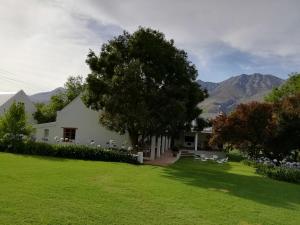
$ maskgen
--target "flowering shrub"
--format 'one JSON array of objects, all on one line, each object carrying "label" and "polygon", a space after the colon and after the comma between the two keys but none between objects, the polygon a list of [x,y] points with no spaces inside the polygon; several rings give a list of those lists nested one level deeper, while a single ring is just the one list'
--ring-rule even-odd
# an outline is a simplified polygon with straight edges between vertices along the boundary
[{"label": "flowering shrub", "polygon": [[[256,173],[266,176],[273,179],[290,182],[293,183],[300,183],[300,169],[298,169],[298,163],[292,163],[288,162],[277,165],[275,163],[271,163],[271,161],[266,161],[262,162],[250,160],[244,160],[243,163],[249,166],[252,166],[256,168]],[[295,164],[294,165],[296,166],[289,166],[291,165]]]},{"label": "flowering shrub", "polygon": [[123,151],[102,148],[100,147],[93,147],[81,145],[75,145],[71,144],[67,145],[63,144],[59,144],[51,145],[46,143],[42,143],[29,141],[30,142],[22,142],[13,147],[1,144],[0,145],[0,151],[5,152],[34,155],[40,155],[56,157],[70,158],[75,159],[94,160],[101,161],[124,162],[135,164],[138,164],[136,157]]}]

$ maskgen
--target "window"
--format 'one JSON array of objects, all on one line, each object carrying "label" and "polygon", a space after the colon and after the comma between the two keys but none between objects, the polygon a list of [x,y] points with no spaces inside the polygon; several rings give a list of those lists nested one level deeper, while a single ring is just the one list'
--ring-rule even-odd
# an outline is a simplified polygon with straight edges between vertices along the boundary
[{"label": "window", "polygon": [[48,138],[49,136],[49,129],[44,129],[44,138]]},{"label": "window", "polygon": [[64,141],[68,142],[69,141],[75,140],[76,134],[76,128],[63,128],[64,130],[63,135]]},{"label": "window", "polygon": [[49,129],[44,129],[44,134],[42,140],[44,141],[48,141],[49,133]]}]

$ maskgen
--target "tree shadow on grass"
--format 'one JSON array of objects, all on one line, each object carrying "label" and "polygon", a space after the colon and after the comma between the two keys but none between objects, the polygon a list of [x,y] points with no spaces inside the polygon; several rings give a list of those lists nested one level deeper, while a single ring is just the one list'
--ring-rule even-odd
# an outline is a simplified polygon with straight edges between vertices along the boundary
[{"label": "tree shadow on grass", "polygon": [[186,184],[214,191],[219,191],[234,196],[250,200],[270,206],[284,208],[293,209],[295,208],[295,204],[300,205],[300,185],[287,183],[274,180],[254,174],[240,174],[229,171],[232,167],[229,163],[223,164],[219,164],[212,162],[203,162],[190,159],[181,159],[172,166],[165,168],[165,175],[169,178],[178,180]]}]

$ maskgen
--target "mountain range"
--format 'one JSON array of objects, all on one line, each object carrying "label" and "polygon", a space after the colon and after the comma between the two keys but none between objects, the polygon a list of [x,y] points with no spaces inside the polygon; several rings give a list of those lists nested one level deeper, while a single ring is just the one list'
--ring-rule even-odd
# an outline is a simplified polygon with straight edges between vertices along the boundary
[{"label": "mountain range", "polygon": [[32,102],[39,103],[48,103],[50,101],[51,97],[52,96],[60,93],[64,91],[64,88],[60,87],[57,88],[51,91],[45,92],[35,93],[37,94],[35,94],[28,97],[30,98]]},{"label": "mountain range", "polygon": [[200,80],[197,81],[202,87],[208,91],[209,97],[199,104],[199,107],[203,109],[202,117],[207,118],[211,118],[216,116],[220,112],[227,113],[231,111],[240,103],[245,103],[251,101],[262,101],[265,95],[269,92],[274,88],[279,86],[284,83],[284,80],[277,77],[273,75],[267,75],[257,73],[249,75],[243,74],[236,76],[230,77],[230,78],[218,83],[209,82],[205,82]]},{"label": "mountain range", "polygon": [[[277,77],[273,75],[268,75],[256,73],[251,75],[243,74],[239,75],[230,77],[230,78],[218,83],[216,82],[205,82],[200,80],[196,81],[201,85],[202,89],[206,89],[208,91],[209,97],[199,104],[199,107],[203,109],[202,117],[207,118],[211,118],[216,116],[221,111],[227,113],[233,110],[239,103],[243,103],[251,101],[262,101],[265,95],[269,92],[274,88],[279,86],[284,83],[284,80]],[[35,94],[30,97],[33,102],[42,102],[46,103],[50,101],[51,96],[64,91],[63,87],[59,87],[49,92],[43,92]]]}]

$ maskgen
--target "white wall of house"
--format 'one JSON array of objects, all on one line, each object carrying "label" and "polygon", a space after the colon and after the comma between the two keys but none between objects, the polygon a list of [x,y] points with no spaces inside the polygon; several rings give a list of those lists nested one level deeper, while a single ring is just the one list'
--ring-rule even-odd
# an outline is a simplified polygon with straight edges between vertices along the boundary
[{"label": "white wall of house", "polygon": [[37,141],[45,141],[46,138],[44,137],[47,132],[44,130],[49,129],[48,139],[47,143],[55,143],[55,137],[62,138],[64,137],[64,128],[75,128],[76,130],[75,138],[74,142],[80,144],[90,144],[93,139],[96,145],[106,146],[110,140],[114,140],[115,145],[118,147],[125,145],[126,147],[131,145],[129,137],[127,134],[121,135],[116,132],[109,130],[99,123],[99,112],[92,110],[85,106],[80,97],[79,96],[63,109],[57,113],[57,117],[56,122],[52,123],[40,124],[36,125],[36,137]]},{"label": "white wall of house", "polygon": [[35,126],[36,130],[35,135],[38,141],[50,143],[54,143],[56,142],[55,137],[62,137],[63,134],[61,129],[58,129],[56,125],[56,122],[50,122],[52,123],[36,124]]},{"label": "white wall of house", "polygon": [[0,106],[0,116],[4,114],[6,110],[8,110],[15,100],[16,103],[20,102],[24,103],[26,113],[28,118],[28,122],[32,124],[35,124],[36,122],[33,117],[33,114],[36,110],[36,108],[29,98],[23,90],[21,90],[14,95],[9,98],[1,105]]}]

